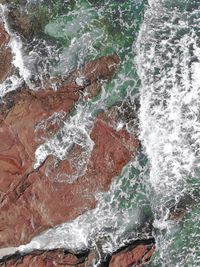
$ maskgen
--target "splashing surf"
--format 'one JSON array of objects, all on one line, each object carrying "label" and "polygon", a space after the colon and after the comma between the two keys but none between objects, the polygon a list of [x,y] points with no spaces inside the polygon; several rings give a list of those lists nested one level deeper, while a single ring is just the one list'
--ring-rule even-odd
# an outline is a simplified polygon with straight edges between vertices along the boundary
[{"label": "splashing surf", "polygon": [[[83,147],[83,163],[71,177],[51,177],[56,180],[71,182],[75,181],[85,170],[93,145],[89,136],[95,117],[99,110],[105,109],[128,96],[132,99],[138,90],[139,84],[135,68],[135,61],[138,73],[141,81],[140,92],[141,105],[140,116],[140,138],[150,163],[141,164],[141,159],[134,160],[125,167],[121,176],[116,179],[107,193],[97,195],[98,207],[69,223],[65,223],[47,231],[36,237],[28,244],[18,248],[23,253],[36,249],[52,249],[62,247],[72,250],[79,250],[95,246],[102,237],[102,251],[111,252],[130,239],[145,238],[151,236],[151,229],[145,227],[144,221],[151,220],[154,215],[154,225],[158,248],[158,253],[152,262],[150,266],[185,267],[199,267],[198,245],[199,231],[199,205],[195,206],[191,213],[187,214],[182,226],[169,219],[171,209],[188,195],[193,199],[199,196],[194,194],[199,187],[199,134],[200,130],[199,117],[199,79],[200,75],[199,20],[199,6],[198,1],[191,1],[149,0],[143,24],[140,24],[141,18],[137,17],[137,13],[141,4],[144,11],[144,1],[138,1],[130,2],[127,7],[115,2],[109,1],[102,7],[90,9],[89,23],[79,20],[74,37],[74,28],[69,25],[63,25],[59,18],[56,18],[46,26],[46,34],[61,44],[64,38],[63,50],[55,46],[48,46],[47,57],[41,57],[47,42],[42,40],[35,40],[36,45],[29,57],[21,54],[30,65],[34,62],[32,71],[39,75],[40,73],[63,74],[80,65],[86,60],[114,51],[121,55],[122,61],[121,69],[114,81],[107,86],[103,85],[102,93],[87,103],[79,102],[76,108],[76,112],[65,119],[65,114],[54,114],[53,122],[63,124],[63,128],[57,135],[44,140],[44,144],[36,150],[36,167],[40,166],[48,155],[54,155],[60,160],[65,159],[71,146],[75,143]],[[132,46],[137,55],[134,63],[131,47],[138,29],[139,33],[136,43]],[[29,80],[29,74],[23,73],[23,66],[15,66],[20,69],[22,80]],[[109,30],[105,25],[110,23],[106,17],[109,13],[115,22]],[[51,55],[58,57],[55,65],[51,66],[47,59]],[[52,30],[56,28],[61,30],[62,36],[53,36]],[[121,121],[118,127],[126,124],[127,130],[133,131],[126,121]],[[71,12],[71,22],[76,21],[76,13]],[[46,126],[46,121],[37,126],[39,131]],[[83,10],[83,14],[88,7],[88,1]],[[22,52],[20,44],[17,50]],[[146,208],[148,216],[144,217]],[[180,231],[181,238],[177,237]],[[4,94],[8,89],[2,90]],[[66,19],[63,14],[62,20]]]},{"label": "splashing surf", "polygon": [[10,40],[8,45],[10,48],[12,52],[13,56],[13,60],[12,62],[19,74],[15,74],[5,80],[1,86],[0,95],[2,97],[8,92],[16,89],[23,85],[24,82],[26,82],[30,88],[34,88],[30,80],[31,74],[30,72],[25,65],[23,56],[22,43],[20,37],[16,34],[12,32],[7,21],[6,14],[8,10],[7,9],[5,5],[0,4],[0,14],[2,19],[4,23],[5,29],[9,35],[10,36]]},{"label": "splashing surf", "polygon": [[[200,120],[199,122],[200,96],[199,74],[200,64],[199,31],[199,22],[200,6],[198,0],[191,3],[187,1],[167,1],[149,1],[150,6],[146,12],[144,21],[141,27],[136,45],[137,55],[136,60],[138,68],[138,73],[141,80],[141,87],[140,92],[141,96],[140,123],[140,128],[141,132],[140,137],[143,144],[150,163],[150,168],[149,183],[152,188],[151,203],[155,218],[154,227],[160,229],[161,233],[158,237],[160,264],[162,266],[199,266],[198,254],[194,252],[192,257],[190,257],[191,262],[181,260],[181,263],[177,261],[179,252],[181,257],[185,259],[187,244],[183,242],[185,247],[180,248],[176,251],[172,249],[174,240],[172,237],[179,229],[177,223],[170,221],[169,218],[171,208],[179,203],[180,199],[190,194],[192,200],[195,196],[194,192],[199,188],[199,146]],[[199,236],[199,230],[197,226],[195,235]],[[173,253],[177,253],[177,259],[172,258]],[[196,249],[195,243],[191,246]],[[166,230],[165,234],[161,231]]]}]

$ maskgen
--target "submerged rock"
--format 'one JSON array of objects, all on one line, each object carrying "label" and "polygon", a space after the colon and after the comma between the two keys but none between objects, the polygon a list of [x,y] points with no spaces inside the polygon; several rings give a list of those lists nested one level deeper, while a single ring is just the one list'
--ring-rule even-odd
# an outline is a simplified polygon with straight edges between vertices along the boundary
[{"label": "submerged rock", "polygon": [[[4,259],[0,265],[0,266],[13,267],[11,266],[26,267],[32,266],[35,267],[51,267],[60,266],[64,267],[75,266],[79,267],[83,266],[87,266],[89,267],[89,265],[90,264],[86,265],[89,260],[91,264],[91,256],[93,255],[88,252],[78,255],[72,254],[67,252],[67,251],[60,249],[59,250],[45,251],[37,251],[33,252],[28,255],[24,256],[21,255],[16,253],[16,254],[10,257]],[[81,264],[84,262],[84,265]]]},{"label": "submerged rock", "polygon": [[9,47],[8,46],[9,38],[10,40],[9,36],[5,30],[3,22],[0,19],[0,83],[4,81],[12,72],[13,71],[12,60],[12,53]]},{"label": "submerged rock", "polygon": [[34,36],[36,25],[34,25],[34,21],[24,12],[19,9],[15,8],[13,8],[9,10],[8,15],[8,21],[11,28],[17,32],[22,36],[26,38],[31,38]]},{"label": "submerged rock", "polygon": [[34,37],[38,35],[43,33],[43,28],[49,19],[49,15],[50,15],[48,8],[49,7],[41,6],[39,2],[38,4],[33,2],[32,3],[28,1],[28,4],[25,0],[25,2],[19,1],[19,3],[13,3],[10,1],[8,1],[7,6],[8,9],[7,13],[7,17],[9,25],[11,29],[22,37],[29,41],[29,40],[33,40]]}]

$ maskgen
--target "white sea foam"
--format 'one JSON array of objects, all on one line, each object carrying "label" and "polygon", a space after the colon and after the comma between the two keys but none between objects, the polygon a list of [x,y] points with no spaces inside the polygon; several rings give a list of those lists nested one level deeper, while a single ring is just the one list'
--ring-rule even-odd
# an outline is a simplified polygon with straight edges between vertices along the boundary
[{"label": "white sea foam", "polygon": [[[200,131],[199,110],[200,89],[199,62],[200,58],[199,53],[199,37],[189,24],[188,14],[179,12],[178,9],[171,10],[167,8],[162,3],[151,1],[151,7],[146,13],[144,22],[141,28],[137,44],[137,58],[138,72],[142,82],[141,93],[141,110],[140,114],[141,130],[141,139],[144,145],[151,164],[150,181],[155,191],[163,197],[164,203],[168,197],[178,194],[187,187],[189,177],[193,176],[195,167],[199,167],[199,157],[197,153],[200,142],[199,135]],[[153,8],[155,3],[156,8]]]},{"label": "white sea foam", "polygon": [[[33,168],[38,168],[50,154],[56,157],[56,158],[52,166],[52,161],[46,168],[46,174],[48,178],[53,179],[60,182],[67,182],[71,183],[84,174],[87,168],[88,160],[89,162],[91,152],[93,148],[93,143],[83,125],[81,126],[75,126],[71,124],[66,123],[62,129],[56,136],[49,140],[38,148],[35,153],[36,158],[36,162]],[[66,171],[62,173],[57,173],[55,174],[54,170],[59,161],[64,161],[62,160],[68,159],[70,163],[74,170],[73,173],[68,174]],[[74,157],[72,154],[73,146],[78,145],[81,149],[79,156],[75,153]]]},{"label": "white sea foam", "polygon": [[24,80],[29,86],[31,88],[33,87],[30,81],[31,76],[31,72],[29,71],[25,65],[23,58],[22,46],[22,42],[19,36],[11,31],[6,16],[7,11],[8,11],[5,5],[0,4],[0,13],[3,20],[6,32],[9,34],[10,38],[8,45],[11,49],[13,57],[13,61],[12,62],[15,67],[18,71],[20,75],[13,75],[6,80],[1,86],[1,90],[0,95],[2,96],[7,92],[13,90],[14,90],[22,84]]},{"label": "white sea foam", "polygon": [[7,93],[11,91],[13,91],[20,87],[23,83],[23,80],[16,75],[12,75],[6,79],[0,86],[0,98],[1,98]]},{"label": "white sea foam", "polygon": [[0,251],[0,260],[4,257],[10,255],[11,255],[17,252],[18,251],[18,247],[9,247],[5,248],[1,248]]},{"label": "white sea foam", "polygon": [[[33,168],[38,168],[45,160],[49,155],[53,155],[55,158],[54,162],[49,164],[46,168],[46,175],[51,179],[61,182],[66,182],[70,183],[74,182],[77,178],[82,176],[86,172],[87,166],[94,144],[90,137],[90,133],[93,124],[91,118],[90,120],[91,114],[87,110],[87,105],[84,107],[81,103],[77,105],[77,113],[69,118],[64,120],[64,117],[61,116],[61,120],[63,121],[63,127],[59,130],[57,134],[50,138],[45,141],[42,145],[38,147],[35,153],[36,160]],[[64,161],[62,160],[68,159],[69,163],[70,163],[73,170],[72,173],[67,173],[66,171],[62,173],[55,173],[54,171],[59,161]],[[36,129],[36,133],[41,127],[45,127],[44,123],[40,124]],[[79,152],[73,154],[73,150],[77,148],[77,145],[79,148]],[[56,119],[51,116],[50,120]]]},{"label": "white sea foam", "polygon": [[[189,1],[171,1],[165,0],[161,1],[153,0],[149,0],[150,7],[147,9],[143,24],[141,27],[136,46],[137,54],[136,60],[141,81],[141,87],[140,91],[141,97],[140,122],[140,138],[150,162],[150,171],[149,182],[152,187],[150,198],[154,212],[155,219],[154,226],[157,230],[157,245],[159,252],[151,266],[175,267],[193,267],[199,266],[198,254],[197,252],[198,244],[189,231],[183,230],[182,236],[178,237],[178,231],[181,231],[177,223],[169,220],[169,209],[173,207],[186,194],[193,196],[193,190],[198,189],[200,181],[198,171],[200,166],[199,162],[200,134],[200,57],[199,36],[200,28],[198,20],[200,12],[200,5],[197,9],[197,0],[195,9],[188,11],[184,8],[184,3],[190,5]],[[188,252],[188,239],[194,240],[190,245],[193,249],[193,254]],[[194,227],[195,236],[199,236],[198,231],[198,227]],[[194,226],[196,218],[194,214]]]}]

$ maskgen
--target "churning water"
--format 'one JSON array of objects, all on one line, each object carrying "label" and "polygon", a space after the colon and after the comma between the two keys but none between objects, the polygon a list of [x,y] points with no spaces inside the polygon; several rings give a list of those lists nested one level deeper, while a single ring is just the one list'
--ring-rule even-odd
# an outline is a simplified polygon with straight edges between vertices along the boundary
[{"label": "churning water", "polygon": [[[105,109],[126,98],[133,104],[138,92],[140,95],[140,138],[143,150],[123,170],[120,176],[115,179],[109,191],[98,195],[98,206],[71,222],[65,223],[47,231],[36,237],[29,244],[20,246],[18,250],[25,252],[36,249],[49,249],[63,247],[72,250],[80,250],[95,246],[104,253],[111,252],[129,240],[143,239],[155,236],[158,249],[149,266],[154,267],[200,267],[200,212],[199,195],[200,173],[199,169],[200,155],[200,6],[199,0],[134,0],[121,1],[117,0],[107,1],[59,1],[55,2],[45,1],[27,1],[26,11],[34,15],[35,5],[40,7],[42,16],[48,15],[48,23],[41,26],[44,36],[39,33],[33,40],[21,42],[20,37],[12,33],[7,22],[7,28],[11,36],[10,46],[15,54],[15,64],[21,71],[16,79],[32,85],[31,80],[44,79],[48,76],[63,75],[87,61],[106,54],[115,52],[120,55],[122,62],[118,74],[109,85],[103,85],[102,91],[96,98],[86,102],[79,102],[76,107],[76,111],[66,118],[65,114],[55,114],[49,119],[62,121],[63,127],[54,137],[44,140],[44,144],[37,148],[35,155],[35,168],[39,167],[47,156],[52,154],[60,160],[67,158],[71,145],[78,144],[83,148],[79,159],[74,159],[78,166],[73,175],[60,174],[56,177],[51,177],[51,167],[48,174],[50,178],[62,182],[72,183],[85,171],[93,146],[90,134],[95,117],[99,110]],[[13,81],[2,84],[1,96],[7,91],[15,89]],[[182,214],[186,212],[182,222],[173,219],[173,214]],[[131,133],[133,129],[128,121],[120,121]],[[45,120],[37,126],[36,131],[45,128]],[[4,5],[2,11],[6,21],[6,10]],[[24,62],[28,63],[24,69]]]},{"label": "churning water", "polygon": [[200,266],[200,224],[198,210],[198,206],[188,216],[180,229],[175,223],[169,220],[171,210],[182,203],[182,208],[186,210],[191,203],[199,201],[199,193],[200,175],[199,171],[200,161],[200,81],[200,1],[177,1],[163,0],[161,1],[149,1],[150,7],[146,10],[144,21],[140,28],[139,36],[136,44],[138,73],[141,80],[140,97],[141,101],[140,118],[140,136],[150,163],[150,172],[148,180],[152,188],[151,205],[155,216],[154,227],[159,229],[158,240],[158,250],[161,258],[157,266]]}]

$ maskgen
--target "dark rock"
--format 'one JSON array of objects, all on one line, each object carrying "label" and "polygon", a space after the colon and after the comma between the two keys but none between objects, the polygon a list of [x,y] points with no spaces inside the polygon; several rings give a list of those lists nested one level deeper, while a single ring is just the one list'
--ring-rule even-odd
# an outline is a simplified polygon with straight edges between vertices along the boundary
[{"label": "dark rock", "polygon": [[21,8],[17,7],[10,7],[7,16],[9,25],[13,31],[17,32],[20,36],[28,40],[30,40],[37,34],[41,32],[43,28],[42,28],[47,21],[47,16],[45,16],[45,13],[40,14],[38,10],[37,15],[36,17],[36,14],[31,14],[31,11],[27,12]]},{"label": "dark rock", "polygon": [[26,37],[24,38],[29,38],[33,37],[34,32],[33,27],[33,23],[29,18],[28,16],[23,13],[19,9],[15,8],[12,8],[8,13],[8,21],[11,28],[19,33],[20,35]]},{"label": "dark rock", "polygon": [[4,25],[2,21],[0,21],[0,83],[4,81],[8,76],[10,76],[14,69],[12,63],[12,53],[9,47],[7,46],[10,39],[9,35],[7,33],[4,28]]},{"label": "dark rock", "polygon": [[48,251],[35,251],[25,256],[18,254],[13,255],[9,258],[2,260],[2,263],[0,263],[0,266],[13,267],[11,266],[27,267],[31,266],[38,267],[42,267],[67,266],[78,266],[82,263],[87,259],[88,253],[82,255],[77,255],[69,253],[64,250],[60,249],[56,250]]}]

